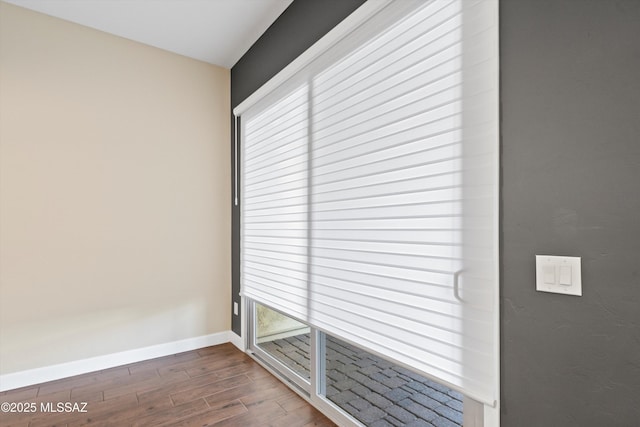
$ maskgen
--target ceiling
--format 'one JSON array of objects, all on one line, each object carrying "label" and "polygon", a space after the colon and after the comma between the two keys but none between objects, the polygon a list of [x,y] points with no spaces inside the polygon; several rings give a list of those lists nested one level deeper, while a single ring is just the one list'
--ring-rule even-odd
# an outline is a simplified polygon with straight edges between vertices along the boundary
[{"label": "ceiling", "polygon": [[6,2],[162,49],[230,69],[262,34],[289,5],[293,0],[4,0]]}]

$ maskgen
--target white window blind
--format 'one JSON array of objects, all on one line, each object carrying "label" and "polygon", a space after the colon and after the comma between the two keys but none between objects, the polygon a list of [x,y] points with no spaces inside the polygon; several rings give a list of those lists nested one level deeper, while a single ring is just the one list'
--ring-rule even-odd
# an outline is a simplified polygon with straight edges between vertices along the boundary
[{"label": "white window blind", "polygon": [[251,120],[243,120],[243,155],[241,222],[242,291],[244,295],[303,320],[308,318],[309,229],[308,224],[309,209],[308,166],[308,87],[302,86]]},{"label": "white window blind", "polygon": [[493,0],[437,0],[391,2],[242,114],[242,227],[241,246],[243,295],[276,308],[340,338],[346,339],[412,368],[489,405],[497,399],[497,220],[498,154],[497,3]]}]

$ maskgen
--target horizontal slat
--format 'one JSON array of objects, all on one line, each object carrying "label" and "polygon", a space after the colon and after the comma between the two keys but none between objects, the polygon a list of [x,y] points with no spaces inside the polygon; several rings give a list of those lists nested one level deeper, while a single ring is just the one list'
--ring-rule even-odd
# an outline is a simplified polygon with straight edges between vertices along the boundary
[{"label": "horizontal slat", "polygon": [[311,247],[314,249],[326,249],[347,250],[367,252],[403,254],[428,258],[460,258],[462,249],[460,245],[433,245],[423,242],[416,243],[412,244],[408,243],[399,243],[383,241],[366,241],[361,239],[353,240],[342,239],[338,240],[334,240],[315,238]]},{"label": "horizontal slat", "polygon": [[[415,193],[430,192],[438,191],[443,200],[459,199],[461,195],[461,174],[453,173],[452,174],[431,176],[404,180],[396,182],[382,183],[368,186],[356,187],[348,187],[342,190],[338,190],[330,192],[316,193],[312,192],[312,203],[323,203],[335,201],[347,201],[352,198],[378,198],[386,196],[399,195],[397,196],[406,195],[405,199],[401,199],[405,204],[414,201],[412,197]],[[386,206],[382,202],[381,206]]]},{"label": "horizontal slat", "polygon": [[274,179],[265,182],[272,185],[265,186],[264,190],[256,189],[245,189],[245,200],[249,200],[253,198],[261,197],[271,199],[278,198],[284,194],[298,194],[298,190],[302,190],[302,194],[306,194],[307,192],[306,180],[297,179],[293,179],[288,182],[281,182],[281,179]]},{"label": "horizontal slat", "polygon": [[380,265],[393,266],[394,268],[409,269],[423,269],[427,264],[430,271],[444,271],[455,272],[461,268],[461,259],[453,257],[427,257],[416,255],[394,253],[389,251],[385,252],[361,251],[315,248],[312,252],[314,258],[323,258],[328,260],[337,259],[349,262],[355,262],[365,264],[364,269],[368,265],[374,267]]},{"label": "horizontal slat", "polygon": [[462,231],[459,223],[458,218],[439,217],[435,218],[430,217],[424,218],[415,217],[411,218],[384,218],[350,219],[327,221],[313,221],[313,230],[405,230],[418,229],[428,231],[438,231],[453,232],[457,233]]},{"label": "horizontal slat", "polygon": [[[274,271],[271,269],[267,269],[262,265],[258,263],[247,263],[247,266],[243,270],[243,277],[246,276],[247,280],[251,280],[255,283],[268,283],[275,287],[288,290],[291,292],[301,294],[306,292],[307,277],[306,273],[293,270],[291,272],[282,270],[278,271]],[[253,286],[247,286],[250,288]]]},{"label": "horizontal slat", "polygon": [[248,288],[253,289],[259,289],[263,291],[267,291],[271,294],[285,301],[296,300],[299,302],[306,303],[308,299],[307,293],[300,286],[287,286],[284,282],[265,279],[265,278],[255,274],[247,273],[247,279]]},{"label": "horizontal slat", "polygon": [[458,187],[449,187],[411,191],[396,192],[391,194],[381,194],[373,196],[367,195],[360,195],[353,197],[334,200],[319,201],[315,200],[312,201],[314,210],[322,211],[333,210],[340,210],[392,206],[399,207],[418,203],[437,204],[461,199],[451,190]]},{"label": "horizontal slat", "polygon": [[246,266],[245,272],[249,272],[253,270],[257,270],[276,274],[280,274],[284,276],[291,275],[294,277],[300,277],[307,272],[307,268],[305,264],[301,264],[294,261],[288,261],[278,260],[278,262],[274,262],[272,257],[261,257],[253,255],[253,256],[245,258]]},{"label": "horizontal slat", "polygon": [[403,205],[337,209],[314,209],[313,219],[319,221],[327,220],[350,219],[362,219],[382,217],[393,218],[429,217],[437,217],[444,216],[449,217],[462,215],[462,202],[458,200],[446,200],[436,203],[409,203]]}]

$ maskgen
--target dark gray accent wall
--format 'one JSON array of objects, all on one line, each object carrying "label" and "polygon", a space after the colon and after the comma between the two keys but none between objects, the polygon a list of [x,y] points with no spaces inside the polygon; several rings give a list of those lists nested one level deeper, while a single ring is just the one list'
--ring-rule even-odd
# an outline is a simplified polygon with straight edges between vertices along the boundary
[{"label": "dark gray accent wall", "polygon": [[[232,108],[236,106],[290,63],[362,4],[366,0],[294,0],[289,6],[240,60],[231,68],[231,94]],[[239,290],[239,243],[240,231],[239,208],[232,204],[232,301],[240,305]],[[232,329],[238,336],[241,332],[240,316],[232,315]],[[235,177],[235,160],[232,147],[232,172]]]},{"label": "dark gray accent wall", "polygon": [[[640,0],[501,0],[501,177],[501,393],[503,427],[640,427]],[[363,2],[359,0],[296,0],[232,70],[232,106],[238,104]],[[575,297],[535,292],[535,254],[582,256],[583,297]],[[233,300],[239,302],[238,263],[239,211],[233,208]],[[233,316],[233,331],[240,333],[239,316]]]},{"label": "dark gray accent wall", "polygon": [[[640,0],[501,0],[501,4],[502,218],[502,346],[501,357],[502,427],[640,427]],[[583,297],[576,297],[535,292],[535,254],[582,256]]]}]

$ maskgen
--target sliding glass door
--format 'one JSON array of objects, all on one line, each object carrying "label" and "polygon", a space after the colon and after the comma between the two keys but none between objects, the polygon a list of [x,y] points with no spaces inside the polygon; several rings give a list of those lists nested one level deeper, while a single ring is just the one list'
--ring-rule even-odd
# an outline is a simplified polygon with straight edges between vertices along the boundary
[{"label": "sliding glass door", "polygon": [[297,64],[248,106],[241,105],[234,113],[241,114],[242,155],[241,220],[241,294],[249,304],[250,347],[256,357],[279,373],[315,404],[338,416],[368,425],[400,425],[413,419],[453,426],[461,423],[463,399],[473,399],[488,412],[498,407],[498,83],[497,2],[493,0],[410,0],[367,2],[324,48],[303,64]]},{"label": "sliding glass door", "polygon": [[400,365],[333,336],[320,332],[299,321],[258,303],[250,303],[249,307],[252,314],[250,349],[254,356],[311,401],[315,403],[336,421],[344,425],[401,426],[409,423],[450,427],[459,427],[463,425],[464,395]]},{"label": "sliding glass door", "polygon": [[310,326],[259,303],[251,302],[248,306],[251,319],[249,332],[250,338],[250,350],[256,354],[263,362],[268,364],[306,393],[310,391],[311,366],[310,357],[311,353],[310,344]]}]

